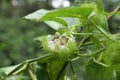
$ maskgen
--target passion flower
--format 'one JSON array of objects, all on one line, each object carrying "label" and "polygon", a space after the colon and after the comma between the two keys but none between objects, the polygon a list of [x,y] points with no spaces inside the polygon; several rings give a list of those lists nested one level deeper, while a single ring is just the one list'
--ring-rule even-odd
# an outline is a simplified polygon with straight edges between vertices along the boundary
[{"label": "passion flower", "polygon": [[58,55],[60,57],[67,57],[71,56],[74,51],[76,50],[76,46],[75,39],[72,35],[69,36],[65,34],[61,35],[53,35],[43,36],[41,39],[42,45],[44,50],[46,50],[52,53],[54,53]]}]

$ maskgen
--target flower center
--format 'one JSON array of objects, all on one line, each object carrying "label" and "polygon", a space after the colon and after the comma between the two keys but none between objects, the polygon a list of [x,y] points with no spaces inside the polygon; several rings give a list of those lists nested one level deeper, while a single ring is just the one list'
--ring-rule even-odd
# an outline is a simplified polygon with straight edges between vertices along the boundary
[{"label": "flower center", "polygon": [[51,41],[55,42],[53,43],[57,43],[62,46],[63,46],[67,45],[69,38],[64,37],[66,36],[63,36],[59,37],[54,37]]}]

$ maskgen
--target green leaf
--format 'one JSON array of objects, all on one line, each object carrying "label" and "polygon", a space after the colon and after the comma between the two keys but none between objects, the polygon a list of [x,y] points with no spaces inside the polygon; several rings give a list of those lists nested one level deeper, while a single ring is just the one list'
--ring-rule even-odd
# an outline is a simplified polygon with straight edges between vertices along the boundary
[{"label": "green leaf", "polygon": [[2,80],[30,80],[30,78],[26,76],[20,75],[15,75],[13,76],[14,75],[7,77],[4,79]]},{"label": "green leaf", "polygon": [[102,0],[97,0],[97,7],[100,11],[104,11],[104,9],[103,5]]},{"label": "green leaf", "polygon": [[60,18],[55,17],[51,15],[45,16],[48,14],[49,14],[50,11],[42,9],[40,10],[39,10],[28,15],[23,18],[39,21],[55,21],[60,23],[66,26],[67,26],[67,23],[63,20]]},{"label": "green leaf", "polygon": [[36,76],[37,80],[50,80],[49,77],[47,70],[47,68],[46,64],[42,64],[44,63],[40,64],[40,66],[37,66],[36,69]]},{"label": "green leaf", "polygon": [[57,22],[53,21],[45,21],[45,23],[55,30],[58,30],[64,27],[65,27],[65,26]]},{"label": "green leaf", "polygon": [[52,12],[46,13],[48,14],[44,16],[43,19],[50,17],[48,16],[55,17],[72,17],[77,18],[81,16],[86,16],[87,17],[93,10],[93,8],[89,7],[82,7],[84,8],[78,7],[70,7],[68,8],[64,8],[56,10],[50,11]]},{"label": "green leaf", "polygon": [[104,67],[100,65],[95,63],[95,62],[92,61],[92,62],[87,65],[86,68],[87,72],[88,80],[114,80],[113,72],[111,68],[109,67]]},{"label": "green leaf", "polygon": [[120,80],[120,72],[117,72],[117,80]]},{"label": "green leaf", "polygon": [[23,65],[24,64],[19,64],[17,65],[8,67],[0,68],[0,73],[3,72],[7,75],[17,68]]},{"label": "green leaf", "polygon": [[37,20],[41,18],[46,15],[49,11],[48,10],[40,9],[42,10],[38,10],[30,14],[29,14],[23,18],[34,20]]},{"label": "green leaf", "polygon": [[[52,28],[56,30],[58,30],[65,27],[65,25],[63,25],[57,22],[53,21],[45,21],[46,25],[47,24]],[[78,25],[79,23],[79,19],[75,18],[63,18],[61,19],[65,20],[68,25],[68,27],[72,27]]]},{"label": "green leaf", "polygon": [[79,19],[77,18],[72,18],[68,17],[70,18],[66,17],[68,18],[64,17],[61,19],[65,20],[68,25],[68,27],[72,27],[80,24]]},{"label": "green leaf", "polygon": [[103,16],[103,23],[102,21],[101,25],[107,32],[111,32],[109,30],[107,19],[106,16]]},{"label": "green leaf", "polygon": [[115,13],[118,15],[120,15],[120,11],[119,11]]},{"label": "green leaf", "polygon": [[39,21],[55,21],[62,24],[62,25],[67,26],[69,25],[67,24],[66,21],[59,17],[60,18],[56,17],[52,17],[51,15],[51,17],[49,16],[46,18],[39,19]]},{"label": "green leaf", "polygon": [[[93,23],[94,21],[95,25],[96,23],[98,27],[99,26],[105,30],[107,32],[109,32],[109,30],[106,16],[104,14],[100,14],[103,12],[101,11],[97,11],[99,12],[91,12],[94,14],[88,18],[92,20]],[[93,25],[93,27],[94,27],[94,26]]]},{"label": "green leaf", "polygon": [[99,37],[92,35],[94,36],[90,36],[91,39],[97,49],[100,49],[102,47],[101,43],[98,38]]},{"label": "green leaf", "polygon": [[107,38],[111,40],[112,41],[114,41],[114,37],[107,31],[101,26],[100,27],[97,23],[93,22],[95,21],[93,20],[89,18],[88,18],[91,23],[92,23],[95,28],[96,26],[97,31],[98,31],[102,34]]},{"label": "green leaf", "polygon": [[0,80],[4,80],[6,76],[7,75],[3,72],[0,72]]},{"label": "green leaf", "polygon": [[46,54],[46,55],[33,59],[27,60],[17,65],[8,67],[0,68],[0,72],[5,73],[7,75],[14,75],[19,73],[23,71],[28,67],[30,63],[40,61],[38,62],[44,63],[45,62],[50,58],[51,58],[50,54]]},{"label": "green leaf", "polygon": [[[115,67],[120,64],[120,59],[119,61],[120,56],[119,51],[120,53],[120,41],[118,40],[117,40],[113,42],[109,42],[111,41],[107,40],[108,44],[105,45],[106,49],[103,55],[103,58],[106,64],[115,65]],[[115,69],[117,69],[116,67]],[[120,70],[120,69],[119,68],[119,70]]]},{"label": "green leaf", "polygon": [[[50,78],[52,80],[64,80],[64,70],[62,69],[65,69],[65,62],[58,59],[54,59],[50,60],[47,64],[48,65],[47,68]],[[59,78],[60,79],[58,79],[58,78]]]},{"label": "green leaf", "polygon": [[66,17],[70,17],[75,18],[84,17],[82,16],[86,17],[92,12],[93,8],[89,7],[81,7],[83,8],[77,7],[78,8],[72,7],[74,8],[64,8],[56,10],[54,10],[50,11],[46,10],[41,9],[43,10],[39,10],[24,17],[27,19],[30,19],[40,21],[53,21],[58,22],[64,25],[64,26],[68,26],[68,25],[64,19],[61,18]]},{"label": "green leaf", "polygon": [[50,11],[42,9],[40,10],[39,10],[28,15],[23,18],[39,21],[45,21],[43,20],[49,21],[53,21],[51,20],[56,21],[64,25],[67,25],[65,21],[59,18],[58,18],[51,16],[46,17],[45,15],[47,15]]}]

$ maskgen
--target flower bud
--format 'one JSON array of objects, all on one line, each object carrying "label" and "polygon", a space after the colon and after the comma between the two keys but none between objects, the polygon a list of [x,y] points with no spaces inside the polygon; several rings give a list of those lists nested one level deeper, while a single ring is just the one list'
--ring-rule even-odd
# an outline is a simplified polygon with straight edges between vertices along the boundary
[{"label": "flower bud", "polygon": [[63,35],[50,35],[42,37],[41,40],[44,51],[45,50],[49,51],[49,52],[57,54],[59,57],[66,57],[67,58],[71,56],[76,49],[76,46],[75,39],[72,35],[68,36],[65,34]]}]

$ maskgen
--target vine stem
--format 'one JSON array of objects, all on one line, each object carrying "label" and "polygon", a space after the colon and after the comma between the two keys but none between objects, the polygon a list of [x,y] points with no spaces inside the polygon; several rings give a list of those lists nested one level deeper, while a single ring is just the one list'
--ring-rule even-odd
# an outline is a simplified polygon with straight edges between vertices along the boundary
[{"label": "vine stem", "polygon": [[9,73],[7,75],[15,74],[19,73],[24,70],[27,69],[27,68],[31,63],[42,60],[47,58],[51,58],[50,55],[52,54],[49,54],[38,58],[27,60],[23,62],[17,67]]},{"label": "vine stem", "polygon": [[72,33],[75,35],[79,35],[83,36],[83,37],[78,46],[80,48],[81,47],[83,43],[89,35],[92,35],[92,33]]},{"label": "vine stem", "polygon": [[98,64],[105,67],[109,67],[109,65],[103,63],[98,61],[93,57],[93,61]]},{"label": "vine stem", "polygon": [[88,35],[84,35],[79,45],[77,46],[80,48],[85,40],[87,39]]},{"label": "vine stem", "polygon": [[75,75],[74,69],[71,61],[70,63],[70,67],[72,71],[73,75]]},{"label": "vine stem", "polygon": [[71,61],[70,63],[70,67],[72,71],[73,75],[73,79],[71,80],[77,80],[77,74],[76,76],[73,66]]},{"label": "vine stem", "polygon": [[113,38],[112,40],[111,38],[108,34],[107,32],[106,34],[106,30],[105,32],[101,27],[97,25],[89,18],[88,19],[99,31],[107,38],[114,42]]},{"label": "vine stem", "polygon": [[[82,44],[82,46],[85,46],[93,44],[93,42],[89,42]],[[102,39],[98,40],[101,42],[102,42]]]},{"label": "vine stem", "polygon": [[116,15],[116,12],[120,10],[120,6],[117,7],[112,11],[110,16],[107,17],[107,20],[111,18],[115,13]]},{"label": "vine stem", "polygon": [[87,35],[92,35],[92,33],[73,33],[73,35],[78,35],[82,36]]},{"label": "vine stem", "polygon": [[85,54],[80,54],[76,53],[78,56],[83,57],[88,57],[93,56],[99,53],[100,53],[106,49],[104,47],[100,49],[93,54],[83,53]]},{"label": "vine stem", "polygon": [[71,33],[74,35],[81,35],[79,36],[90,35],[88,36],[92,35],[94,35],[103,36],[101,34],[97,34],[89,33]]},{"label": "vine stem", "polygon": [[45,59],[46,58],[52,58],[50,56],[52,55],[50,54],[40,57],[33,59],[27,60],[24,62],[29,63],[30,63],[34,62]]}]

